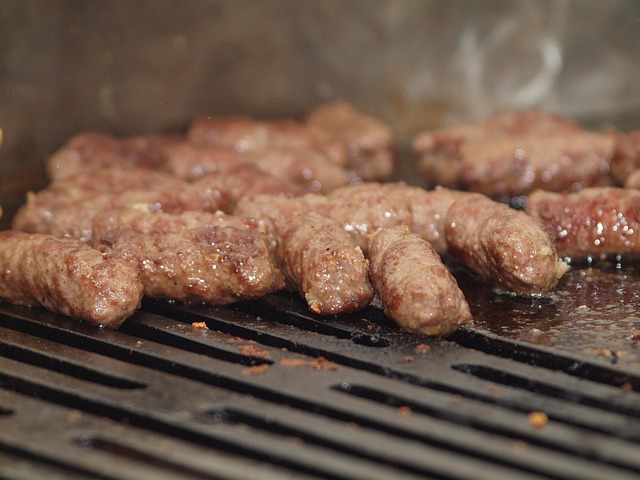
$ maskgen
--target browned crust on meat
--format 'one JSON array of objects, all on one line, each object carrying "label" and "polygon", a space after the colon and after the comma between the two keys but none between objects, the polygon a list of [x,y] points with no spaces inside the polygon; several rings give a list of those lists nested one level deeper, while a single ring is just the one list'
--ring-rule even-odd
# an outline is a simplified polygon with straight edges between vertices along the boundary
[{"label": "browned crust on meat", "polygon": [[420,155],[419,167],[425,174],[427,182],[432,185],[438,185],[450,187],[464,187],[462,173],[462,156],[461,149],[465,142],[489,138],[544,134],[548,133],[571,132],[579,129],[578,125],[564,117],[535,110],[525,110],[520,112],[510,113],[498,113],[478,122],[454,125],[418,133],[414,139],[412,145],[414,151]]},{"label": "browned crust on meat", "polygon": [[640,233],[640,191],[611,187],[585,189],[579,192],[568,194],[553,193],[540,190],[531,194],[525,211],[532,216],[538,218],[551,234],[559,254],[577,261],[586,259],[621,254],[633,256],[640,254],[640,243],[637,238]]},{"label": "browned crust on meat", "polygon": [[163,149],[167,146],[182,141],[182,137],[177,135],[148,135],[125,138],[119,138],[109,134],[100,132],[83,132],[73,137],[62,147],[50,156],[46,162],[46,169],[51,179],[60,179],[84,171],[89,171],[106,167],[113,166],[123,169],[138,167],[155,168],[161,166],[164,161]]},{"label": "browned crust on meat", "polygon": [[263,151],[241,153],[231,147],[191,142],[166,147],[166,158],[165,169],[187,180],[195,180],[206,175],[216,174],[226,176],[241,172],[243,167],[250,165],[289,184],[298,186],[308,192],[327,192],[348,182],[347,173],[343,167],[332,162],[322,153],[309,149],[288,147],[276,147]]},{"label": "browned crust on meat", "polygon": [[36,193],[28,192],[26,202],[18,211],[12,220],[12,229],[35,233],[48,233],[50,221],[57,211],[63,208],[105,193],[119,193],[131,190],[141,190],[176,191],[182,189],[186,185],[184,181],[170,174],[142,168],[121,169],[116,167],[112,167],[89,171],[82,171],[53,181],[45,188]]},{"label": "browned crust on meat", "polygon": [[257,120],[246,116],[229,116],[227,117],[207,118],[203,117],[194,119],[190,126],[187,136],[189,141],[232,148],[241,153],[260,153],[282,148],[305,149],[322,153],[331,162],[338,165],[344,165],[346,161],[346,156],[343,145],[331,139],[325,134],[319,130],[310,128],[300,123],[290,119]]},{"label": "browned crust on meat", "polygon": [[446,220],[448,211],[452,203],[468,193],[440,187],[430,190],[426,190],[422,188],[406,185],[402,183],[387,183],[379,185],[389,196],[403,201],[410,210],[412,219],[410,229],[432,245],[438,254],[442,255],[447,253],[446,231]]},{"label": "browned crust on meat", "polygon": [[23,211],[23,216],[17,218],[12,227],[17,230],[47,233],[57,236],[69,236],[87,242],[91,242],[94,217],[100,213],[112,209],[126,207],[140,208],[144,210],[171,213],[180,213],[186,211],[206,211],[213,212],[221,210],[221,206],[226,205],[226,201],[222,201],[223,196],[222,192],[211,189],[203,189],[193,185],[185,185],[183,189],[171,191],[135,190],[116,193],[112,192],[101,193],[73,204],[62,207],[40,210],[36,196],[33,204],[35,208],[31,209],[31,203],[26,205]]},{"label": "browned crust on meat", "polygon": [[394,147],[395,142],[392,129],[378,118],[361,112],[348,102],[342,101],[335,101],[317,107],[310,111],[305,120],[306,124],[314,128],[321,130],[334,139],[344,144],[347,152],[347,169],[353,172],[353,177],[365,181],[380,181],[389,179],[395,171],[396,161]]},{"label": "browned crust on meat", "polygon": [[367,236],[379,228],[401,225],[411,225],[412,221],[411,211],[404,200],[388,194],[381,184],[371,182],[337,189],[327,195],[332,205],[328,214],[351,234],[362,250],[366,253],[368,246]]},{"label": "browned crust on meat", "polygon": [[609,185],[613,182],[609,176],[609,164],[614,149],[615,141],[613,135],[595,132],[575,131],[568,133],[551,133],[514,137],[491,138],[465,142],[460,148],[462,184],[468,189],[495,198],[503,196],[509,197],[528,194],[535,189],[542,188],[552,191],[573,191],[596,185]]},{"label": "browned crust on meat", "polygon": [[[611,173],[619,183],[626,186],[630,176],[640,168],[640,130],[636,130],[628,133],[618,133],[616,136],[616,143],[614,152],[611,161]],[[640,185],[635,179],[632,183]]]},{"label": "browned crust on meat", "polygon": [[242,229],[250,228],[258,230],[258,222],[250,218],[229,215],[222,212],[210,213],[211,212],[190,211],[174,214],[151,210],[143,206],[138,207],[125,207],[106,210],[98,213],[93,219],[92,223],[93,239],[99,239],[107,235],[109,231],[125,228],[129,228],[138,233],[144,234],[157,233],[174,233],[196,228],[202,228],[216,225],[229,226]]},{"label": "browned crust on meat", "polygon": [[370,272],[373,284],[384,306],[385,313],[403,328],[409,331],[430,335],[448,335],[464,324],[470,323],[472,318],[468,304],[456,281],[429,243],[402,227],[379,229],[369,236],[369,250]]},{"label": "browned crust on meat", "polygon": [[541,294],[551,291],[568,268],[566,264],[558,259],[554,243],[543,225],[537,220],[523,212],[494,201],[481,194],[469,194],[454,202],[448,212],[446,233],[449,251],[465,265],[487,282],[494,284],[497,288],[520,294]]},{"label": "browned crust on meat", "polygon": [[144,291],[136,270],[121,260],[105,255],[76,240],[41,234],[30,234],[14,231],[0,232],[0,298],[13,303],[42,306],[49,310],[96,325],[117,329],[139,306]]},{"label": "browned crust on meat", "polygon": [[263,296],[283,288],[282,278],[274,263],[264,236],[253,228],[241,229],[228,226],[215,225],[210,227],[192,229],[180,232],[139,234],[131,229],[113,230],[101,239],[99,248],[128,262],[139,271],[146,295],[156,298],[167,298],[179,301],[224,304]]},{"label": "browned crust on meat", "polygon": [[301,294],[312,311],[319,314],[335,314],[359,310],[368,305],[373,297],[373,290],[368,277],[368,263],[360,249],[349,234],[337,223],[331,219],[312,212],[307,214],[295,214],[283,215],[275,219],[277,234],[277,257],[281,264],[281,268],[290,285]]}]

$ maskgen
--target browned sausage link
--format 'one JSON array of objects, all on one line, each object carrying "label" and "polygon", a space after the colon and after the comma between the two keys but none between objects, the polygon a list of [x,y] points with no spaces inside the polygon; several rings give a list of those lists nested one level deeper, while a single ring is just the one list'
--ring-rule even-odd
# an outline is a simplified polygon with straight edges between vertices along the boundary
[{"label": "browned sausage link", "polygon": [[347,169],[351,172],[351,175],[364,181],[379,181],[388,179],[394,172],[395,166],[394,138],[392,129],[379,119],[356,109],[353,105],[343,101],[335,101],[315,108],[310,111],[305,121],[307,125],[325,132],[332,138],[344,144],[348,157]]},{"label": "browned sausage link", "polygon": [[524,213],[492,200],[481,194],[469,194],[454,202],[448,211],[447,228],[447,239],[449,251],[471,270],[487,282],[492,283],[498,288],[520,294],[538,294],[550,291],[566,271],[568,266],[558,258],[554,244],[548,233],[539,221]]},{"label": "browned sausage link", "polygon": [[[221,198],[220,193],[191,185],[186,185],[184,189],[174,191],[132,190],[119,193],[106,192],[96,195],[73,204],[51,210],[47,215],[37,219],[31,217],[34,221],[30,226],[37,225],[37,232],[44,233],[49,233],[56,236],[70,236],[89,243],[92,239],[92,229],[94,217],[100,213],[109,209],[125,207],[133,207],[170,213],[178,213],[186,211],[213,211],[221,210],[221,206],[227,204]],[[14,224],[14,228],[27,226],[22,223]]]},{"label": "browned sausage link", "polygon": [[0,298],[13,303],[28,305],[40,305],[51,311],[59,313],[97,325],[117,329],[139,306],[144,291],[137,270],[123,261],[107,256],[74,239],[53,237],[45,234],[30,234],[14,231],[0,232]]},{"label": "browned sausage link", "polygon": [[85,171],[71,175],[65,178],[54,180],[45,188],[37,192],[28,194],[26,204],[21,207],[13,219],[12,228],[32,233],[49,233],[49,222],[58,210],[104,193],[119,193],[131,190],[141,191],[153,189],[163,191],[178,191],[186,185],[185,181],[167,173],[141,168],[124,169],[114,168],[105,168],[93,171]]},{"label": "browned sausage link", "polygon": [[244,116],[212,118],[197,118],[192,122],[187,135],[189,141],[232,148],[241,153],[252,153],[265,152],[284,148],[303,149],[321,153],[331,162],[338,165],[344,165],[346,161],[346,154],[343,144],[332,139],[326,133],[308,127],[298,122],[288,119],[257,120]]},{"label": "browned sausage link", "polygon": [[277,257],[281,264],[281,269],[290,283],[305,299],[310,309],[317,314],[335,314],[359,310],[369,304],[373,297],[373,290],[368,278],[368,263],[361,250],[350,235],[338,223],[327,217],[312,212],[307,214],[293,214],[281,216],[275,219],[277,234]]},{"label": "browned sausage link", "polygon": [[578,261],[589,258],[620,254],[635,256],[640,254],[640,243],[637,236],[640,231],[640,191],[610,187],[584,189],[578,193],[564,194],[536,191],[529,198],[525,212],[541,220],[554,239],[559,255]]},{"label": "browned sausage link", "polygon": [[136,232],[144,234],[155,233],[172,233],[197,228],[202,228],[215,225],[230,226],[243,229],[248,228],[259,229],[259,225],[255,220],[244,217],[228,215],[221,212],[216,213],[195,211],[188,211],[177,214],[173,214],[155,211],[142,207],[123,207],[106,210],[98,213],[93,219],[92,226],[93,238],[98,240],[107,235],[109,231],[124,228],[130,228]]},{"label": "browned sausage link", "polygon": [[[615,150],[611,159],[611,173],[619,183],[628,187],[629,177],[640,168],[640,129],[626,133],[617,133],[616,138]],[[633,183],[639,185],[637,177]]]},{"label": "browned sausage link", "polygon": [[609,176],[609,164],[614,148],[614,139],[613,135],[597,132],[576,131],[560,133],[550,133],[516,137],[489,138],[475,141],[465,142],[460,149],[462,161],[461,171],[463,185],[469,190],[481,193],[493,197],[525,195],[538,188],[554,191],[574,190],[591,186],[612,185],[612,180]]},{"label": "browned sausage link", "polygon": [[366,253],[368,246],[367,235],[380,228],[401,225],[410,225],[412,221],[412,214],[404,199],[392,196],[378,183],[365,183],[356,185],[339,188],[329,193],[328,197],[332,206],[328,213],[335,220],[348,232],[352,234],[360,247]]},{"label": "browned sausage link", "polygon": [[169,145],[183,141],[182,137],[177,135],[147,135],[125,138],[118,138],[106,133],[94,132],[83,132],[70,139],[67,143],[49,157],[46,162],[47,172],[52,179],[59,179],[79,173],[111,166],[122,169],[126,169],[135,167],[158,168],[164,161],[163,150]]},{"label": "browned sausage link", "polygon": [[177,232],[141,234],[130,229],[114,230],[101,239],[99,248],[125,260],[139,270],[146,295],[157,298],[168,298],[179,301],[198,301],[214,304],[225,304],[266,295],[284,287],[282,278],[275,266],[264,235],[253,229],[240,229],[228,226],[215,225],[208,227]]},{"label": "browned sausage link", "polygon": [[472,317],[466,300],[456,281],[429,243],[402,227],[381,228],[369,236],[369,254],[371,278],[383,304],[385,313],[404,329],[428,335],[448,335],[464,324],[471,322]]},{"label": "browned sausage link", "polygon": [[398,183],[388,183],[379,185],[389,196],[405,202],[411,213],[411,231],[430,243],[439,255],[447,253],[446,230],[446,219],[448,210],[454,201],[469,194],[465,192],[440,187],[430,190]]}]

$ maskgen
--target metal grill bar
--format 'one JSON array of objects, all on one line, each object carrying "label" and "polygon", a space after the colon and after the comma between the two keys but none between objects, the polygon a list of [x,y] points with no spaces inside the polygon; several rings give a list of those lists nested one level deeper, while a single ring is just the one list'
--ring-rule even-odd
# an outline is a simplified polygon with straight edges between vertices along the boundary
[{"label": "metal grill bar", "polygon": [[[631,370],[568,355],[553,356],[551,351],[471,330],[460,332],[446,342],[398,332],[375,306],[357,315],[325,319],[316,318],[293,296],[278,295],[228,308],[149,301],[119,332],[103,331],[39,310],[0,303],[0,473],[13,476],[19,465],[28,465],[29,472],[69,473],[69,478],[142,478],[151,471],[158,478],[263,478],[634,478],[640,474],[640,461],[635,454],[640,438],[637,392],[621,390],[620,384],[634,385],[638,378]],[[536,429],[527,418],[533,410],[547,413],[549,423]],[[204,321],[209,329],[195,328],[191,323]],[[83,421],[71,424],[76,415]]]}]

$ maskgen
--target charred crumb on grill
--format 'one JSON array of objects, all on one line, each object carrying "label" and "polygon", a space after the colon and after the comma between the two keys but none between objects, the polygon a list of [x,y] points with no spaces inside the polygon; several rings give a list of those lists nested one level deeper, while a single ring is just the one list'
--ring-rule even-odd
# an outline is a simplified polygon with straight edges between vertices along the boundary
[{"label": "charred crumb on grill", "polygon": [[319,357],[309,360],[298,358],[282,357],[279,363],[284,366],[298,368],[308,367],[313,369],[320,370],[335,371],[339,367],[334,363],[328,360],[324,357]]},{"label": "charred crumb on grill", "polygon": [[262,375],[266,374],[270,367],[270,365],[268,364],[263,364],[259,365],[256,365],[248,367],[242,370],[241,371],[240,373],[245,376]]}]

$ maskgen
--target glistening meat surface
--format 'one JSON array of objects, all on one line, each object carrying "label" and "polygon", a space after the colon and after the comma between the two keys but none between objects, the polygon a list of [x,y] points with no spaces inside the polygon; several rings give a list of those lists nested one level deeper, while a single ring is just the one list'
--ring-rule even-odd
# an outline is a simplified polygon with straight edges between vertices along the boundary
[{"label": "glistening meat surface", "polygon": [[559,254],[576,261],[584,260],[588,258],[621,254],[634,257],[640,254],[640,242],[638,238],[640,231],[640,191],[611,187],[585,189],[579,192],[564,194],[542,191],[536,191],[529,197],[526,212],[541,221],[552,236]]},{"label": "glistening meat surface", "polygon": [[59,238],[44,234],[30,234],[14,231],[2,231],[0,235],[0,298],[13,303],[42,306],[49,310],[96,325],[100,325],[110,328],[118,328],[139,306],[144,291],[137,270],[122,260],[105,255],[75,239]]},{"label": "glistening meat surface", "polygon": [[226,304],[241,300],[263,296],[283,288],[282,278],[273,261],[265,236],[253,228],[238,228],[219,224],[202,228],[191,229],[179,232],[142,234],[130,229],[113,230],[101,238],[97,247],[113,256],[124,260],[139,271],[146,295],[156,298],[167,298],[180,301],[197,301],[215,304]]},{"label": "glistening meat surface", "polygon": [[307,214],[283,212],[274,219],[277,236],[276,254],[283,272],[290,285],[302,295],[313,312],[321,314],[335,314],[359,310],[368,305],[373,298],[373,290],[369,281],[368,263],[359,247],[352,237],[334,220],[312,212]]},{"label": "glistening meat surface", "polygon": [[467,303],[455,280],[431,245],[417,235],[402,227],[380,228],[369,236],[369,249],[370,273],[373,284],[384,306],[384,312],[404,329],[428,335],[448,335],[464,324],[471,322],[471,314]]},{"label": "glistening meat surface", "polygon": [[468,194],[453,203],[448,211],[446,236],[449,252],[480,277],[497,288],[521,294],[542,294],[550,291],[567,270],[568,266],[558,258],[555,246],[549,234],[540,221],[523,212],[492,200],[481,194]]},{"label": "glistening meat surface", "polygon": [[306,125],[325,132],[328,136],[344,144],[347,154],[347,169],[350,173],[350,177],[364,181],[378,181],[390,179],[395,169],[394,137],[392,128],[377,118],[359,111],[347,102],[337,101],[314,108],[310,111],[305,120]]}]

